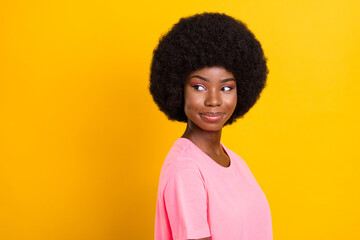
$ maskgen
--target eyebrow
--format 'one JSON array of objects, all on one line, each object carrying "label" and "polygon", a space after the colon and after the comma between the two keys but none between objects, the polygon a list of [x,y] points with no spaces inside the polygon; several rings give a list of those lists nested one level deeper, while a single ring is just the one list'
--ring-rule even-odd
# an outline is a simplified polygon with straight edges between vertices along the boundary
[{"label": "eyebrow", "polygon": [[[190,77],[190,79],[193,78],[198,78],[207,82],[209,82],[211,81],[207,78],[197,75],[194,75]],[[224,79],[220,80],[220,83],[231,81],[235,81],[235,79],[233,78],[226,78],[228,79]]]}]

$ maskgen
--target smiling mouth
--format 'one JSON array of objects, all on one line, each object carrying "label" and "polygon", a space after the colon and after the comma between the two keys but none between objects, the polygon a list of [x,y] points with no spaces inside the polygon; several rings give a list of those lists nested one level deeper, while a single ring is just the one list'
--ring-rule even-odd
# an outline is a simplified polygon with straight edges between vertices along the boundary
[{"label": "smiling mouth", "polygon": [[217,113],[202,113],[200,114],[202,118],[203,118],[208,121],[212,122],[217,121],[221,118],[222,118],[223,114],[221,113],[215,112]]}]

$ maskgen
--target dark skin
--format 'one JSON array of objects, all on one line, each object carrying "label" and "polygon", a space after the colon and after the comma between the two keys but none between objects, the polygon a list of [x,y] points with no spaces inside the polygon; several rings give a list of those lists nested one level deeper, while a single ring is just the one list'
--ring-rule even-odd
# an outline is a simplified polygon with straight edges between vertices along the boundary
[{"label": "dark skin", "polygon": [[[187,126],[182,138],[186,138],[193,142],[199,148],[216,162],[224,167],[228,167],[230,163],[229,158],[220,144],[222,129],[225,123],[231,116],[235,109],[237,101],[236,88],[236,83],[233,74],[220,67],[207,67],[202,69],[192,72],[185,83],[184,90],[185,105],[184,109],[188,119]],[[218,119],[212,119],[208,120],[206,117],[207,113],[217,113],[214,115],[209,114],[215,117],[219,116]]]},{"label": "dark skin", "polygon": [[[236,83],[233,74],[221,67],[207,67],[202,69],[192,72],[185,83],[184,90],[185,105],[184,109],[185,113],[188,118],[187,126],[184,133],[181,137],[186,138],[193,142],[196,146],[209,156],[210,158],[223,167],[230,167],[230,160],[220,143],[222,130],[225,123],[231,116],[235,109],[237,101],[236,88]],[[203,238],[196,240],[210,240],[211,237]]]},{"label": "dark skin", "polygon": [[222,148],[220,141],[221,135],[221,131],[215,132],[212,134],[206,135],[208,134],[200,135],[198,134],[199,130],[197,125],[190,121],[189,121],[186,129],[184,133],[184,134],[180,137],[189,139],[191,141],[199,148],[211,158],[220,165],[224,167],[229,167],[230,165],[230,160],[229,158]]}]

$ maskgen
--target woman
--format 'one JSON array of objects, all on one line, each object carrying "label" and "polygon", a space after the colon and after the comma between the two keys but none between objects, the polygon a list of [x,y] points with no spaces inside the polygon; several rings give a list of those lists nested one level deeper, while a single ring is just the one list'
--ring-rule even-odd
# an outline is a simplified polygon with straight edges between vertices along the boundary
[{"label": "woman", "polygon": [[160,110],[164,112],[169,119],[188,123],[184,134],[175,141],[166,158],[161,171],[157,199],[155,229],[155,240],[180,239],[245,240],[272,240],[272,227],[270,210],[266,197],[244,161],[238,155],[227,148],[221,142],[221,135],[223,126],[231,124],[244,115],[255,103],[265,85],[268,71],[263,51],[260,44],[245,24],[225,14],[213,13],[204,13],[181,19],[166,35],[161,38],[153,56],[150,78],[150,91]]}]

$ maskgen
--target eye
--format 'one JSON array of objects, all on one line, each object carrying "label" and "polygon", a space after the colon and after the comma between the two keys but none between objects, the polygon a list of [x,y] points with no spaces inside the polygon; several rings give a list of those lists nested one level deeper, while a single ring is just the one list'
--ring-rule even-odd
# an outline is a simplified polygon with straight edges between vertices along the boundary
[{"label": "eye", "polygon": [[204,86],[200,85],[197,85],[193,86],[194,89],[198,91],[202,91],[206,90]]},{"label": "eye", "polygon": [[233,89],[234,88],[232,88],[228,86],[224,86],[222,89],[224,90],[222,91],[229,91]]}]

